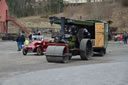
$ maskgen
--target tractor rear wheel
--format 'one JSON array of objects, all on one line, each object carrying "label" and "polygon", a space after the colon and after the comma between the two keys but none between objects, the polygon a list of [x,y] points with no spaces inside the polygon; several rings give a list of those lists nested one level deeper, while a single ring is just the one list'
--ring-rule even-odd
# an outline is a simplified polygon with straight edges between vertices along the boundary
[{"label": "tractor rear wheel", "polygon": [[24,54],[22,55],[27,55],[27,52],[29,52],[25,49],[23,49],[22,53]]},{"label": "tractor rear wheel", "polygon": [[88,60],[92,57],[93,53],[93,51],[92,42],[88,39],[82,39],[80,43],[80,56],[82,60]]},{"label": "tractor rear wheel", "polygon": [[41,47],[38,47],[37,50],[37,55],[39,55],[40,56],[43,52]]}]

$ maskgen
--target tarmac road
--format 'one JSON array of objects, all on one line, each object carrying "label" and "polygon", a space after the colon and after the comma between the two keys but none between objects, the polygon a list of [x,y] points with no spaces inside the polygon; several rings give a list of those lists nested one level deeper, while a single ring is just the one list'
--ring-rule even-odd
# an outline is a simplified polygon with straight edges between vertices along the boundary
[{"label": "tarmac road", "polygon": [[[96,56],[92,57],[92,59],[88,61],[81,61],[79,56],[74,56],[72,60],[69,63],[65,64],[51,63],[47,63],[45,56],[38,56],[34,54],[28,54],[27,56],[23,56],[22,53],[17,51],[17,47],[15,42],[8,41],[4,42],[0,42],[0,84],[7,85],[9,85],[10,82],[13,82],[10,85],[14,85],[13,78],[15,81],[15,76],[21,75],[20,76],[21,80],[25,75],[30,75],[25,73],[29,73],[32,72],[34,73],[39,75],[38,72],[39,70],[39,73],[45,74],[48,72],[44,73],[46,71],[51,72],[56,69],[57,71],[55,72],[58,72],[62,70],[64,70],[67,72],[72,73],[72,72],[68,70],[73,69],[81,68],[81,71],[77,72],[79,73],[83,72],[83,69],[85,73],[83,74],[90,74],[87,72],[92,72],[92,71],[97,73],[100,70],[96,70],[95,72],[95,68],[105,69],[103,68],[106,67],[101,65],[109,65],[107,69],[114,70],[110,68],[116,67],[114,68],[119,70],[117,72],[115,69],[116,73],[121,72],[121,74],[119,73],[120,76],[124,71],[125,74],[127,69],[125,69],[127,65],[127,63],[124,63],[128,61],[128,45],[121,45],[118,43],[116,43],[110,42],[107,49],[107,53],[104,57]],[[85,71],[87,70],[82,68],[86,68],[89,69],[90,67],[93,68],[89,71]],[[118,85],[127,85],[126,83],[124,84],[115,84]],[[75,85],[74,83],[72,84],[66,84],[69,85]],[[53,85],[51,84],[43,84],[46,85]],[[69,75],[65,77],[72,77]],[[103,70],[100,71],[104,74]],[[31,77],[32,79],[32,76],[28,76],[28,78]],[[63,82],[65,79],[62,79],[62,83]],[[23,85],[29,85],[27,84],[20,84]],[[84,85],[82,83],[78,85]],[[48,75],[47,74],[45,79],[46,79]],[[89,85],[94,85],[92,84],[86,84]],[[10,81],[11,79],[13,77],[12,81]],[[85,79],[86,79],[86,77],[82,77]],[[128,77],[126,76],[121,76],[124,77]],[[105,84],[103,85],[108,85],[109,84]],[[99,75],[95,75],[95,77],[97,76]],[[63,72],[62,77],[64,74]],[[111,63],[113,65],[110,65]],[[124,69],[124,70],[121,69],[125,68]],[[111,70],[110,73],[112,72]],[[107,73],[106,71],[106,73],[105,76]],[[76,74],[71,74],[74,75]],[[17,83],[15,84],[16,85],[17,85]],[[109,62],[110,64],[108,64]],[[84,79],[83,81],[85,81]],[[114,80],[113,82],[115,82]],[[46,81],[45,83],[47,83]],[[30,85],[32,85],[31,83]],[[39,85],[38,83],[37,85]],[[40,85],[42,85],[41,83]],[[57,85],[56,83],[55,85]],[[66,85],[65,83],[64,85]],[[77,85],[79,84],[75,84]],[[104,84],[100,84],[102,85]],[[77,82],[77,79],[76,80]],[[8,81],[5,81],[6,80]]]}]

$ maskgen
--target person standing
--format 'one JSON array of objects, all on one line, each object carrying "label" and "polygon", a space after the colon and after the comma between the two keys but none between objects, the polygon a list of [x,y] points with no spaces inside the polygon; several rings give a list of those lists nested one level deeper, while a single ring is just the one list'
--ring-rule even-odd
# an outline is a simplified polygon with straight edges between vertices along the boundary
[{"label": "person standing", "polygon": [[91,36],[87,29],[85,27],[83,30],[84,34],[84,38],[90,38]]},{"label": "person standing", "polygon": [[120,44],[122,44],[123,38],[121,34],[120,35]]},{"label": "person standing", "polygon": [[22,46],[21,39],[21,35],[20,32],[16,39],[18,50],[19,51],[21,51]]},{"label": "person standing", "polygon": [[30,33],[28,37],[30,42],[31,40],[32,42],[32,33]]},{"label": "person standing", "polygon": [[128,32],[124,32],[123,36],[124,44],[127,44],[127,36],[128,38],[127,33]]},{"label": "person standing", "polygon": [[22,33],[21,38],[21,43],[22,45],[21,50],[23,48],[25,40],[25,37]]},{"label": "person standing", "polygon": [[115,44],[118,40],[118,36],[116,35],[115,34],[114,38]]},{"label": "person standing", "polygon": [[24,43],[25,39],[24,35],[19,34],[16,39],[17,45],[18,47],[18,51],[21,51],[22,47],[22,46]]},{"label": "person standing", "polygon": [[25,46],[28,46],[29,44],[29,39],[27,37],[24,43]]}]

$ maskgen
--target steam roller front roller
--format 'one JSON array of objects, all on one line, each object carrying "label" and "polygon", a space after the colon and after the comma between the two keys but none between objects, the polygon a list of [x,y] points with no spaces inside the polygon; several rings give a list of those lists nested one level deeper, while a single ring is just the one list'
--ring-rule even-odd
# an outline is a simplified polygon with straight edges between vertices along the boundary
[{"label": "steam roller front roller", "polygon": [[89,60],[93,55],[93,51],[92,42],[88,39],[82,39],[80,43],[80,54],[81,60]]},{"label": "steam roller front roller", "polygon": [[65,49],[66,51],[65,46],[48,46],[47,50],[46,51],[46,58],[48,62],[52,62],[61,63],[67,63],[69,61],[69,57],[67,54],[66,56]]}]

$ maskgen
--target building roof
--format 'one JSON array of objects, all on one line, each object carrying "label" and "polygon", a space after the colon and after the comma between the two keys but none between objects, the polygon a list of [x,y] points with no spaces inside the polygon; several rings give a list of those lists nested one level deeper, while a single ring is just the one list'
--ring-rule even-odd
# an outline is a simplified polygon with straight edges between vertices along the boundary
[{"label": "building roof", "polygon": [[[89,1],[87,0],[64,0],[64,3],[87,3]],[[90,0],[90,2],[102,2],[102,0]]]}]

